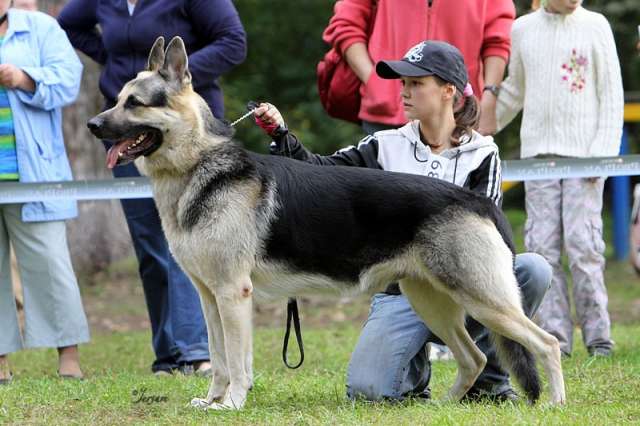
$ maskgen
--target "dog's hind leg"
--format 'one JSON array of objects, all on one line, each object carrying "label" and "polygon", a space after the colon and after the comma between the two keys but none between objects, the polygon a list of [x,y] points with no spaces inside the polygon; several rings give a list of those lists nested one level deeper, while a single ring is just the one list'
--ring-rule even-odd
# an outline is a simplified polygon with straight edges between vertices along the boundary
[{"label": "dog's hind leg", "polygon": [[[494,335],[499,358],[523,388],[532,403],[539,398],[541,386],[534,356],[541,360],[546,370],[550,383],[552,403],[560,404],[565,401],[564,383],[561,369],[559,345],[556,339],[535,325],[523,312],[521,298],[513,268],[513,254],[492,222],[469,215],[460,215],[457,221],[450,221],[439,229],[440,240],[429,240],[436,249],[426,247],[422,256],[429,270],[437,272],[440,281],[447,284],[442,289],[471,316],[490,330]],[[446,252],[446,256],[433,255]],[[473,230],[473,232],[464,232],[460,230]]]},{"label": "dog's hind leg", "polygon": [[431,330],[435,334],[450,348],[458,365],[458,372],[456,380],[448,395],[448,400],[459,401],[473,385],[486,364],[486,357],[477,347],[469,335],[464,325],[464,317],[465,313],[462,307],[457,303],[446,293],[437,289],[429,282],[405,279],[400,281],[401,291],[406,295],[414,310]]},{"label": "dog's hind leg", "polygon": [[[521,359],[514,359],[512,354],[513,344],[502,338],[506,338],[523,346],[541,361],[545,369],[550,384],[550,399],[552,404],[563,404],[566,399],[559,344],[556,338],[543,330],[525,316],[519,307],[501,305],[495,306],[471,303],[467,307],[468,313],[474,318],[495,333],[499,335],[496,342],[499,353],[501,359],[506,361],[513,366],[521,362]],[[526,378],[527,372],[523,371],[522,375]]]},{"label": "dog's hind leg", "polygon": [[450,277],[454,285],[450,292],[451,297],[464,307],[468,314],[493,332],[500,359],[524,389],[530,402],[534,402],[539,398],[541,386],[534,357],[538,358],[544,365],[550,384],[551,402],[557,404],[565,403],[564,381],[562,374],[559,345],[557,339],[541,329],[525,316],[517,283],[513,270],[513,258],[511,252],[493,226],[487,226],[480,221],[473,225],[475,238],[458,236],[450,246],[452,252],[467,260],[456,262],[459,266]]}]

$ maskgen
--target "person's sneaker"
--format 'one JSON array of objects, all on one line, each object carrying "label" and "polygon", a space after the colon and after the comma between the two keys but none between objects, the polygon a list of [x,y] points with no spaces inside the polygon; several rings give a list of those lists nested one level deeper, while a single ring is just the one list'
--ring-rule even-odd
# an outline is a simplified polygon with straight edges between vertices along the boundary
[{"label": "person's sneaker", "polygon": [[156,370],[158,371],[154,371],[153,374],[156,377],[169,377],[173,375],[173,373],[169,370]]},{"label": "person's sneaker", "polygon": [[588,348],[588,350],[589,356],[594,357],[609,357],[612,355],[612,351],[610,348],[597,346],[593,346]]},{"label": "person's sneaker", "polygon": [[190,376],[194,374],[195,373],[195,369],[193,364],[191,363],[187,363],[185,364],[181,364],[178,368],[178,372],[183,375],[186,376]]},{"label": "person's sneaker", "polygon": [[427,400],[431,399],[431,391],[429,387],[428,387],[418,394],[414,395],[418,398],[424,399]]},{"label": "person's sneaker", "polygon": [[495,404],[501,404],[509,402],[513,403],[517,403],[520,399],[519,395],[511,388],[506,389],[498,393],[490,393],[485,390],[472,387],[462,399],[462,403],[485,403],[487,402]]},{"label": "person's sneaker", "polygon": [[448,347],[444,345],[434,344],[430,344],[429,359],[431,361],[447,361],[454,360],[454,356]]}]

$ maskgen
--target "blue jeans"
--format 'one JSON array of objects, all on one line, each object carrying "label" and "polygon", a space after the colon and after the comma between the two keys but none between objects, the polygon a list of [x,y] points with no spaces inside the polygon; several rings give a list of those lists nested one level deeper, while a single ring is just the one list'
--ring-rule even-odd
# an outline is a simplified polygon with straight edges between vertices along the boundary
[{"label": "blue jeans", "polygon": [[[153,198],[120,200],[122,205],[134,246],[139,265],[139,272],[142,282],[152,330],[152,343],[156,358],[152,366],[152,371],[176,369],[180,364],[209,360],[208,339],[206,324],[203,317],[199,297],[195,288],[172,256],[162,229],[158,212]],[[140,175],[134,163],[113,168],[114,177],[135,177]]]},{"label": "blue jeans", "polygon": [[[401,399],[408,395],[419,395],[426,390],[430,380],[431,370],[427,352],[424,346],[429,342],[442,344],[412,309],[406,297],[402,295],[391,295],[384,293],[378,293],[373,297],[369,315],[350,360],[347,375],[347,393],[350,398],[361,397],[371,400],[390,399]],[[532,253],[525,253],[515,257],[515,273],[521,291],[523,307],[526,315],[530,317],[535,313],[550,285],[552,274],[550,266],[542,256]],[[487,357],[487,364],[473,387],[491,394],[499,394],[510,388],[509,376],[501,367],[497,358],[496,349],[490,341],[488,330],[471,318],[467,318],[467,329],[479,348]]]}]

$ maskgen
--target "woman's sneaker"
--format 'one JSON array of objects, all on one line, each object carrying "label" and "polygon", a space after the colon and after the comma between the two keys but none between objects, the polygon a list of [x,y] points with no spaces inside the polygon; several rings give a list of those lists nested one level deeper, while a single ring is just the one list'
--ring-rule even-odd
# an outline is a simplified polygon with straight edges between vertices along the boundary
[{"label": "woman's sneaker", "polygon": [[610,348],[599,346],[592,346],[588,348],[588,350],[589,356],[594,357],[609,357],[612,355],[612,351]]}]

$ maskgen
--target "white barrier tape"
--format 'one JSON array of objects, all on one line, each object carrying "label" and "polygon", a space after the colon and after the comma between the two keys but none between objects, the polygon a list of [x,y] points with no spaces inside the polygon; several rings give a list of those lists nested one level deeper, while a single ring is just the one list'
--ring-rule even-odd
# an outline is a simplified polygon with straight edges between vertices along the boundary
[{"label": "white barrier tape", "polygon": [[549,179],[592,177],[625,176],[640,175],[640,155],[626,155],[614,157],[586,158],[557,158],[522,160],[508,160],[502,161],[502,173],[503,181],[519,181]]},{"label": "white barrier tape", "polygon": [[[146,198],[152,197],[152,192],[149,180],[145,177],[100,180],[35,183],[0,182],[0,204],[63,200],[96,200],[119,199]],[[501,161],[503,181],[516,181],[607,176],[623,176],[640,175],[640,155],[627,155],[623,156],[582,159],[570,158],[523,160],[505,160]]]},{"label": "white barrier tape", "polygon": [[59,182],[37,183],[0,182],[0,204],[33,202],[38,201],[73,200],[98,200],[144,198],[152,197],[151,185],[147,177],[135,177],[133,178],[122,178],[102,180],[84,180]]}]

